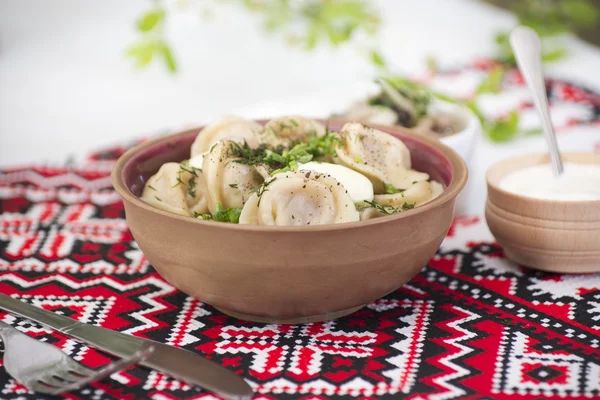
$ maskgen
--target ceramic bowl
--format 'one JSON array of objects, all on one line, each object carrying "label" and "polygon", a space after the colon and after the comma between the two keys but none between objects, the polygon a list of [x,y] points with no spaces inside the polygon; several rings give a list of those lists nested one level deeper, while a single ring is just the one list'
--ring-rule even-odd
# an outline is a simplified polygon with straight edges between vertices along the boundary
[{"label": "ceramic bowl", "polygon": [[[245,320],[273,323],[305,323],[332,319],[354,312],[368,303],[393,291],[415,276],[435,253],[452,223],[455,199],[467,180],[467,170],[463,160],[451,149],[434,139],[419,135],[410,135],[379,127],[403,140],[411,151],[413,167],[429,173],[433,179],[444,183],[447,187],[439,197],[421,207],[395,215],[361,222],[303,227],[270,227],[221,223],[177,215],[152,207],[138,198],[147,179],[155,173],[163,163],[170,161],[179,162],[189,157],[190,146],[201,128],[193,129],[140,144],[123,155],[116,164],[112,173],[113,185],[124,200],[127,222],[134,237],[152,265],[171,284],[187,294],[212,305],[226,314]],[[340,129],[341,122],[329,121],[330,129]]]},{"label": "ceramic bowl", "polygon": [[[522,265],[548,271],[566,273],[600,272],[600,201],[584,201],[572,202],[537,199],[508,192],[500,188],[499,184],[503,177],[512,172],[526,167],[550,162],[548,154],[533,154],[506,159],[493,165],[487,172],[487,180],[488,194],[485,213],[488,226],[496,239],[503,247],[508,258]],[[563,153],[563,161],[588,164],[600,164],[600,154],[584,153]]]}]

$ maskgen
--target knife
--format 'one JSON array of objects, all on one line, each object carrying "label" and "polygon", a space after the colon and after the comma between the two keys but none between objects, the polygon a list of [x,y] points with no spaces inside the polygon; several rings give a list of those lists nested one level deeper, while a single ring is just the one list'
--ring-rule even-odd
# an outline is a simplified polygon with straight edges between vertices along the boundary
[{"label": "knife", "polygon": [[240,377],[231,371],[201,356],[186,350],[125,334],[111,330],[79,322],[67,317],[25,303],[0,293],[0,308],[49,327],[59,332],[80,340],[113,355],[124,358],[132,356],[151,341],[154,350],[149,356],[138,363],[160,371],[191,384],[194,384],[213,392],[228,400],[248,400],[252,398],[253,392],[250,386]]}]

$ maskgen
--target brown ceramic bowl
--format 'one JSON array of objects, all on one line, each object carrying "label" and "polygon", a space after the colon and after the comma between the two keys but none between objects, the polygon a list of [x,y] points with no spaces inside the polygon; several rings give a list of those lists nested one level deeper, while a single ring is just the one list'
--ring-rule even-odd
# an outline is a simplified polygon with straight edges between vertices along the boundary
[{"label": "brown ceramic bowl", "polygon": [[[378,127],[404,141],[411,151],[414,168],[428,173],[447,187],[439,197],[421,207],[395,215],[362,222],[302,227],[270,227],[221,223],[172,214],[150,206],[138,198],[147,179],[156,172],[163,163],[170,161],[179,162],[189,157],[190,147],[200,128],[189,130],[143,143],[130,150],[119,159],[112,172],[113,185],[124,200],[127,222],[141,249],[158,272],[175,287],[237,318],[260,322],[279,323],[302,323],[333,319],[354,312],[370,302],[395,290],[416,275],[436,252],[452,221],[455,199],[465,184],[468,170],[461,158],[452,149],[429,137],[406,134],[395,128]],[[328,121],[332,130],[341,128],[341,122]]]},{"label": "brown ceramic bowl", "polygon": [[[537,199],[510,193],[500,188],[499,184],[503,177],[512,172],[527,167],[550,162],[548,154],[535,154],[506,159],[490,167],[487,173],[488,198],[486,204],[486,220],[491,232],[502,246],[507,257],[522,265],[553,272],[572,273],[600,272],[600,201],[585,201],[571,202]],[[584,153],[566,153],[562,155],[564,161],[586,164],[600,164],[600,154]]]}]

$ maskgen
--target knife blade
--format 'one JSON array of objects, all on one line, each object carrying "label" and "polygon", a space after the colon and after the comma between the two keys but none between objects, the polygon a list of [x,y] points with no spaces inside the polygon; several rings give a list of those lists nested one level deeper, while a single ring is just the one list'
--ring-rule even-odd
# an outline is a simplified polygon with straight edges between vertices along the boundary
[{"label": "knife blade", "polygon": [[248,400],[252,398],[253,394],[252,388],[238,375],[214,362],[192,352],[153,341],[82,323],[61,315],[25,303],[0,293],[0,308],[49,327],[66,335],[76,338],[104,351],[119,357],[130,357],[150,341],[155,350],[147,357],[139,363],[143,365],[158,370],[190,384],[194,384],[213,392],[229,400]]}]

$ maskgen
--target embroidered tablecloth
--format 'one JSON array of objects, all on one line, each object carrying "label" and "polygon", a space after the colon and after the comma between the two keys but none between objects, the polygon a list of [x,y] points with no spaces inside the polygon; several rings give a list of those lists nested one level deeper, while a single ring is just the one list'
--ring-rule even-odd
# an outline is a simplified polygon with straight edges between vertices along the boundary
[{"label": "embroidered tablecloth", "polygon": [[[113,163],[126,149],[127,145],[92,154],[82,164],[67,166],[32,166],[0,170],[0,291],[20,300],[92,324],[188,349],[215,361],[243,376],[255,390],[257,399],[454,399],[514,399],[563,398],[579,399],[600,397],[600,275],[560,275],[527,270],[506,259],[480,216],[457,216],[441,248],[421,273],[400,289],[351,315],[335,321],[293,326],[265,325],[236,320],[176,290],[156,273],[132,238],[125,222],[123,205],[111,185],[109,174]],[[102,399],[214,399],[218,398],[160,373],[140,367],[134,367],[64,397]],[[110,357],[79,342],[15,316],[0,312],[1,319],[30,335],[53,344],[90,367],[99,367],[110,361]],[[44,399],[13,380],[0,365],[0,399]],[[582,89],[563,85],[562,93],[575,90],[578,96],[591,95]],[[593,119],[597,119],[597,104],[593,104]]]}]

